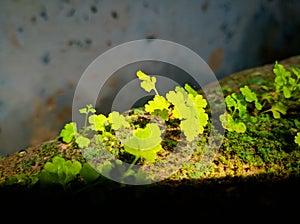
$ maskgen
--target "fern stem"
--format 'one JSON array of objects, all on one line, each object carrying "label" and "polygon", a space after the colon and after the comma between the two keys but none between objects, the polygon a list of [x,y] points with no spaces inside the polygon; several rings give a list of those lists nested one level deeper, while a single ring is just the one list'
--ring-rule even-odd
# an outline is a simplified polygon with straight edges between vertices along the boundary
[{"label": "fern stem", "polygon": [[123,177],[126,176],[126,175],[131,169],[135,164],[139,158],[140,157],[135,156],[135,158],[133,162],[132,162],[127,170],[124,174]]}]

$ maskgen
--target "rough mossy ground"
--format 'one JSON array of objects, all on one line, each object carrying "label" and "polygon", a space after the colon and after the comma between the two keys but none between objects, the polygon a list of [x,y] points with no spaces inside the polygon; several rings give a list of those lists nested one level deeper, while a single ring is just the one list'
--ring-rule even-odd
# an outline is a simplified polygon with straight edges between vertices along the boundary
[{"label": "rough mossy ground", "polygon": [[[165,180],[146,186],[126,186],[102,177],[91,183],[86,183],[80,176],[68,184],[68,189],[60,186],[40,186],[38,177],[45,164],[58,155],[67,160],[78,161],[83,165],[87,162],[78,147],[74,143],[66,144],[58,137],[43,144],[24,149],[0,159],[0,172],[1,198],[7,203],[22,198],[24,205],[44,201],[55,203],[59,201],[65,201],[89,204],[95,206],[103,205],[108,206],[114,206],[118,203],[142,204],[151,201],[158,202],[159,205],[176,206],[191,202],[199,202],[199,209],[205,214],[211,214],[215,212],[213,206],[223,212],[233,209],[240,210],[253,207],[257,210],[262,209],[274,212],[284,208],[292,209],[289,204],[291,200],[299,200],[300,172],[300,148],[294,141],[295,133],[300,130],[300,124],[294,121],[300,117],[300,95],[285,101],[289,109],[288,114],[280,119],[273,119],[271,113],[261,113],[250,119],[247,124],[247,129],[246,133],[226,132],[221,146],[209,166],[201,167],[201,161],[207,138],[199,139],[199,147],[188,162],[177,172]],[[246,70],[229,76],[219,81],[225,96],[238,91],[240,87],[247,85],[253,90],[258,93],[264,90],[261,86],[269,86],[273,83],[274,77],[272,70],[274,63],[263,66]],[[284,65],[300,65],[300,55],[279,62]]]}]

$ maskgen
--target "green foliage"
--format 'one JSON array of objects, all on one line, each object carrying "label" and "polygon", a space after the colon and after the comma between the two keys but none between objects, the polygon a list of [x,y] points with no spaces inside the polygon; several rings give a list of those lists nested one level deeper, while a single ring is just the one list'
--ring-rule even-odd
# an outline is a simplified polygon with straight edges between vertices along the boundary
[{"label": "green foliage", "polygon": [[[297,67],[293,67],[289,70],[280,64],[276,61],[273,68],[273,71],[275,75],[274,84],[275,92],[269,92],[262,94],[260,100],[255,92],[254,92],[246,85],[240,88],[241,94],[236,93],[232,93],[226,96],[225,101],[227,107],[227,111],[219,117],[223,127],[229,131],[234,131],[240,133],[246,132],[247,128],[245,124],[248,121],[252,119],[251,116],[255,115],[259,112],[265,113],[268,112],[272,112],[273,118],[280,119],[282,115],[286,115],[288,109],[285,104],[285,99],[291,98],[294,92],[300,89],[300,71]],[[262,111],[264,106],[261,102],[266,101],[271,105],[269,109]],[[249,103],[254,103],[255,110],[251,112],[249,109]],[[264,88],[265,90],[269,90],[268,88]]]},{"label": "green foliage", "polygon": [[[203,96],[197,93],[190,85],[186,84],[184,88],[177,86],[174,91],[170,91],[166,94],[166,98],[157,94],[154,99],[148,102],[145,106],[145,110],[151,114],[159,114],[165,120],[169,120],[169,113],[173,118],[181,120],[180,127],[184,133],[188,141],[194,140],[196,136],[203,133],[204,129],[208,122],[208,116],[204,109],[207,105],[207,103]],[[144,73],[143,72],[143,79],[152,80],[150,77],[146,78],[145,77],[149,76]],[[138,78],[141,76],[137,74]],[[155,89],[155,86],[152,88]]]},{"label": "green foliage", "polygon": [[137,129],[133,131],[132,135],[128,137],[124,143],[124,147],[125,151],[133,155],[137,158],[141,157],[146,159],[150,162],[154,162],[156,158],[156,153],[162,150],[161,141],[162,141],[161,136],[161,132],[157,124],[152,123],[148,123],[145,128],[137,128]]},{"label": "green foliage", "polygon": [[59,156],[55,156],[52,160],[52,162],[47,162],[44,167],[42,171],[40,172],[39,177],[40,182],[42,185],[59,184],[66,188],[70,182],[76,178],[77,178],[80,173],[82,166],[81,162],[75,161],[73,162],[69,160],[65,160],[65,159]]},{"label": "green foliage", "polygon": [[78,135],[76,138],[75,142],[77,143],[80,148],[84,148],[88,146],[90,143],[90,139],[81,135]]},{"label": "green foliage", "polygon": [[[157,94],[154,99],[148,102],[145,106],[145,110],[152,115],[160,115],[162,119],[167,120],[169,119],[169,114],[173,115],[173,118],[181,120],[180,127],[186,137],[188,141],[194,140],[198,135],[203,133],[205,127],[208,123],[208,115],[204,109],[207,105],[207,103],[203,96],[197,93],[190,85],[186,84],[184,88],[177,86],[174,91],[170,91],[166,94],[166,98]],[[142,80],[147,80],[151,83],[151,89],[155,89],[155,82],[150,82],[149,80],[155,80],[144,73],[143,72],[141,76],[141,70],[136,75]],[[150,84],[145,89],[145,85],[141,86],[148,92]],[[169,107],[172,106],[172,109]]]},{"label": "green foliage", "polygon": [[154,99],[149,101],[148,102],[145,106],[145,111],[149,113],[154,116],[157,115],[161,116],[164,120],[168,120],[169,118],[168,114],[169,106],[171,105],[164,97],[159,95],[155,95]]},{"label": "green foliage", "polygon": [[273,104],[270,110],[271,110],[272,113],[274,118],[276,119],[280,119],[281,117],[281,115],[285,115],[287,111],[287,109],[285,105],[281,102],[277,102]]},{"label": "green foliage", "polygon": [[152,90],[154,90],[157,95],[159,95],[157,90],[155,86],[156,82],[156,77],[151,77],[140,70],[136,72],[136,74],[138,78],[142,81],[140,85],[145,91],[150,92]]},{"label": "green foliage", "polygon": [[107,120],[107,119],[104,114],[100,114],[98,115],[94,114],[90,116],[89,119],[88,118],[90,124],[91,124],[90,128],[95,131],[105,131],[105,123]]},{"label": "green foliage", "polygon": [[77,134],[77,127],[75,122],[71,122],[66,124],[65,125],[63,129],[62,129],[60,133],[60,137],[62,137],[62,140],[67,143],[70,143]]},{"label": "green foliage", "polygon": [[99,169],[101,173],[102,174],[106,177],[110,177],[111,175],[111,173],[123,173],[122,179],[121,182],[127,180],[125,179],[130,179],[132,183],[133,182],[141,183],[139,182],[148,183],[146,182],[150,183],[150,181],[148,177],[146,176],[145,172],[143,172],[141,168],[136,171],[132,169],[126,169],[126,167],[122,161],[117,159],[118,160],[112,161],[113,162],[108,161],[101,165]]},{"label": "green foliage", "polygon": [[29,188],[33,187],[39,180],[40,179],[36,176],[38,175],[28,175],[23,173],[19,173],[12,176],[12,177],[5,180],[4,185],[8,186],[11,185],[18,185],[27,186]]},{"label": "green foliage", "polygon": [[232,93],[232,94],[225,97],[225,103],[227,107],[227,111],[219,116],[221,122],[223,127],[227,130],[230,131],[234,131],[238,133],[243,133],[247,130],[245,123],[243,122],[243,118],[244,118],[247,112],[247,103],[243,95],[242,94]]},{"label": "green foliage", "polygon": [[[66,124],[60,135],[63,141],[68,143],[73,141],[83,148],[93,145],[105,146],[109,151],[118,158],[129,159],[133,165],[140,159],[140,163],[144,160],[152,163],[156,161],[159,154],[164,154],[162,144],[164,141],[164,146],[172,147],[176,146],[176,141],[169,139],[163,140],[161,136],[162,132],[157,124],[151,123],[151,119],[144,119],[145,116],[159,117],[164,122],[172,123],[176,121],[180,131],[183,133],[187,141],[192,141],[204,133],[205,128],[208,124],[209,118],[205,110],[207,105],[206,99],[188,84],[183,87],[176,86],[174,90],[167,92],[165,96],[159,95],[156,86],[156,78],[150,76],[139,70],[136,74],[141,82],[141,86],[146,92],[155,91],[155,96],[144,105],[144,107],[132,109],[132,117],[113,111],[106,116],[102,114],[95,114],[96,110],[90,105],[85,108],[80,109],[80,113],[85,114],[87,121],[82,129],[78,129],[75,122]],[[276,62],[273,71],[276,76],[274,82],[275,93],[271,92],[259,95],[255,92],[247,85],[241,87],[239,93],[231,93],[225,97],[226,109],[225,113],[219,116],[222,126],[228,131],[234,133],[243,134],[248,130],[248,126],[257,122],[257,115],[272,112],[273,118],[278,119],[287,114],[287,109],[284,102],[284,99],[292,98],[293,92],[300,89],[299,84],[300,73],[298,68],[294,67],[289,70]],[[262,147],[258,151],[253,154],[244,152],[239,153],[239,157],[246,161],[254,163],[261,164],[254,155],[258,153],[267,161],[268,157],[266,155],[270,152]],[[124,169],[116,165],[107,165],[105,169]],[[299,133],[295,138],[295,143],[299,144],[300,138]],[[264,87],[264,90],[271,91],[271,88]],[[132,175],[129,169],[125,175]],[[269,110],[262,110],[269,105]],[[87,133],[93,133],[91,138]]]},{"label": "green foliage", "polygon": [[[66,189],[79,179],[89,184],[104,179],[102,175],[111,176],[117,173],[123,173],[122,179],[133,178],[137,181],[148,180],[143,169],[126,168],[124,161],[141,166],[158,161],[159,165],[162,158],[168,155],[181,139],[176,135],[176,131],[183,132],[188,142],[196,139],[205,145],[207,138],[205,128],[209,123],[208,115],[205,110],[208,101],[188,84],[183,87],[177,87],[163,96],[158,94],[155,86],[157,78],[149,76],[141,71],[136,74],[141,81],[141,87],[148,92],[153,91],[157,94],[142,107],[133,109],[128,113],[121,114],[115,111],[107,115],[97,114],[91,103],[78,111],[85,116],[85,125],[81,128],[74,122],[67,123],[60,133],[60,140],[66,143],[77,143],[70,147],[80,147],[84,156],[90,160],[95,160],[103,155],[103,150],[108,150],[116,160],[103,160],[93,166],[89,163],[81,163],[77,161],[69,160],[59,156],[53,157],[52,162],[47,162],[38,177],[21,173],[5,180],[5,185],[13,185],[18,184],[25,185],[29,184],[33,185],[39,181],[43,184],[60,184]],[[241,175],[267,172],[274,173],[282,171],[282,175],[292,173],[300,173],[300,155],[298,149],[300,145],[300,123],[298,119],[289,120],[298,116],[295,107],[290,115],[287,100],[293,100],[299,91],[300,70],[296,67],[285,68],[276,61],[273,71],[276,76],[273,86],[262,86],[258,89],[268,92],[255,92],[247,85],[241,87],[239,92],[232,93],[227,89],[229,95],[225,96],[226,112],[219,117],[223,126],[227,131],[218,155],[211,166],[204,166],[201,149],[205,151],[205,147],[201,147],[197,154],[175,174],[179,178],[185,177],[192,178],[212,177],[214,175]],[[49,151],[46,157],[52,157],[57,151],[52,144],[44,144],[43,152]],[[35,162],[23,167],[23,171],[36,164]],[[160,127],[164,126],[173,131],[167,132]],[[154,119],[159,123],[151,123]],[[263,82],[256,78],[253,82],[259,81]]]},{"label": "green foliage", "polygon": [[90,140],[82,135],[77,131],[77,127],[75,122],[72,122],[65,124],[64,128],[61,131],[59,136],[62,137],[62,140],[67,143],[69,143],[73,140],[75,139],[75,141],[78,145],[78,146],[82,148],[88,146],[90,142]]},{"label": "green foliage", "polygon": [[174,106],[174,110],[172,111],[172,115],[176,118],[181,119],[180,128],[184,133],[188,141],[194,140],[196,136],[203,133],[204,129],[208,122],[208,116],[204,110],[207,104],[205,99],[203,99],[201,95],[197,95],[195,98],[192,94],[188,94],[182,87],[176,87],[174,91],[169,91],[166,95],[167,100]]},{"label": "green foliage", "polygon": [[112,112],[108,115],[108,120],[111,124],[111,128],[114,130],[117,130],[121,128],[121,127],[125,128],[129,128],[130,126],[129,122],[127,121],[126,121],[125,117],[121,114],[119,114],[119,112],[114,111]]},{"label": "green foliage", "polygon": [[[274,82],[276,90],[277,95],[279,96],[281,92],[285,98],[290,98],[292,95],[293,91],[297,90],[298,89],[299,91],[300,85],[299,81],[300,77],[300,71],[297,67],[293,67],[291,71],[286,68],[282,65],[277,62],[279,61],[276,61],[274,66],[273,71],[276,76]],[[292,74],[293,72],[296,77],[295,76],[294,78]]]},{"label": "green foliage", "polygon": [[275,119],[280,119],[282,115],[286,115],[287,109],[288,109],[284,103],[285,99],[293,98],[292,97],[294,92],[298,90],[299,92],[300,88],[300,72],[299,68],[295,67],[287,68],[280,64],[276,60],[273,70],[275,77],[274,81],[275,93],[273,94],[272,103],[271,109],[267,110],[272,112]]},{"label": "green foliage", "polygon": [[192,88],[187,82],[184,86],[184,89],[190,94],[195,97],[198,95],[197,91]]},{"label": "green foliage", "polygon": [[262,105],[258,100],[256,93],[254,93],[247,85],[241,88],[240,89],[241,92],[247,102],[254,102],[255,106],[255,107],[257,110],[261,110],[262,109]]},{"label": "green foliage", "polygon": [[91,183],[98,179],[100,176],[100,174],[89,164],[91,163],[84,163],[84,164],[81,169],[79,173],[80,175],[86,183]]},{"label": "green foliage", "polygon": [[89,104],[84,108],[79,109],[79,111],[81,114],[85,114],[86,115],[85,117],[84,130],[85,130],[87,125],[87,121],[89,113],[94,113],[97,111],[93,108],[92,104]]},{"label": "green foliage", "polygon": [[[91,159],[100,155],[103,155],[100,150],[107,150],[117,158],[125,161],[129,161],[132,165],[138,162],[142,164],[146,162],[152,163],[157,161],[158,155],[168,154],[163,147],[171,148],[176,146],[176,138],[172,139],[165,139],[164,144],[162,137],[163,130],[159,129],[163,122],[165,126],[172,124],[178,127],[178,130],[184,134],[187,141],[193,141],[200,135],[204,133],[204,129],[208,122],[208,115],[205,110],[207,103],[203,96],[197,93],[190,85],[186,84],[184,88],[177,86],[174,91],[169,91],[165,97],[160,95],[156,88],[156,78],[149,76],[140,70],[135,74],[141,82],[141,87],[147,92],[154,91],[156,95],[141,108],[133,108],[130,114],[123,115],[115,111],[110,112],[106,117],[104,114],[96,114],[96,111],[91,104],[79,110],[80,113],[85,114],[85,123],[83,128],[77,128],[75,122],[71,122],[65,125],[60,134],[61,140],[67,143],[73,142],[83,149],[83,153]],[[117,165],[111,165],[107,164],[104,168],[102,163],[97,169],[108,171],[110,169],[122,169]],[[152,118],[161,124],[151,123]],[[124,178],[131,173],[128,169]],[[83,171],[81,173],[88,173]]]},{"label": "green foliage", "polygon": [[234,131],[238,133],[242,133],[246,132],[247,127],[246,126],[244,122],[237,120],[239,119],[234,119],[231,114],[227,113],[225,114],[223,114],[219,116],[222,125],[226,130],[230,131]]},{"label": "green foliage", "polygon": [[300,147],[300,133],[299,131],[295,137],[295,143],[297,143]]}]

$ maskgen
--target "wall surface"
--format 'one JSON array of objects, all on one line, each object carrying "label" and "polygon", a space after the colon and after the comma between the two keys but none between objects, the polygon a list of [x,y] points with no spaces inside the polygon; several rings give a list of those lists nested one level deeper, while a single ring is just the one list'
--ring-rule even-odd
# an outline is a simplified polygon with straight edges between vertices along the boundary
[{"label": "wall surface", "polygon": [[[82,74],[90,63],[97,57],[113,47],[126,42],[146,38],[150,39],[157,38],[176,42],[193,50],[207,62],[219,79],[231,73],[247,68],[273,62],[300,53],[300,1],[282,0],[190,0],[186,1],[182,0],[77,0],[0,0],[0,155],[6,155],[31,145],[38,144],[57,135],[65,123],[71,120],[72,100],[76,86]],[[110,94],[112,88],[107,90],[106,94]]]}]

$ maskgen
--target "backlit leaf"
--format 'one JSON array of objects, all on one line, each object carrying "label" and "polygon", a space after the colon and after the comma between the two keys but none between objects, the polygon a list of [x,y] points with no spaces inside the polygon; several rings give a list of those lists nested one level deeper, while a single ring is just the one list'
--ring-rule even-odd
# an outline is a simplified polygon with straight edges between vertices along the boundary
[{"label": "backlit leaf", "polygon": [[111,112],[108,116],[108,119],[109,121],[112,125],[112,129],[117,130],[121,128],[122,127],[126,127],[124,128],[130,127],[130,124],[128,123],[123,115],[116,111]]},{"label": "backlit leaf", "polygon": [[77,134],[77,130],[76,123],[74,122],[69,122],[71,123],[67,123],[61,131],[60,133],[60,137],[62,137],[62,140],[67,143],[70,143],[75,135]]},{"label": "backlit leaf", "polygon": [[100,114],[98,115],[94,114],[90,116],[89,117],[89,122],[91,125],[91,129],[95,131],[104,131],[105,129],[105,123],[107,119],[104,114]]},{"label": "backlit leaf", "polygon": [[156,77],[155,79],[155,77],[151,77],[140,70],[136,72],[136,74],[138,78],[142,81],[140,85],[145,91],[150,92],[151,90],[155,90]]}]

